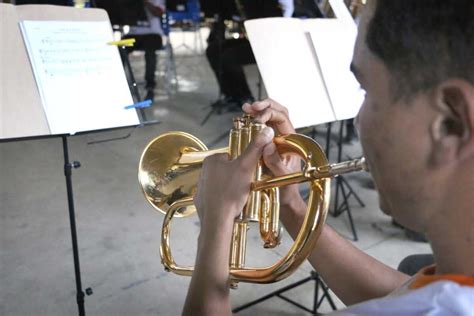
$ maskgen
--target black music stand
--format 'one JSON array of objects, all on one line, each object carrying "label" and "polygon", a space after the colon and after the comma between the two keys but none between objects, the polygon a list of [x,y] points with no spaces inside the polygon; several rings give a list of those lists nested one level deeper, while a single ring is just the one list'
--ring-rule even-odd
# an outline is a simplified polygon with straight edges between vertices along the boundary
[{"label": "black music stand", "polygon": [[[361,207],[365,207],[365,204],[354,190],[348,181],[345,176],[341,175],[336,178],[336,186],[335,201],[333,211],[331,214],[335,217],[337,217],[346,211],[347,213],[354,241],[358,241],[358,236],[353,219],[349,202],[350,197],[354,197]],[[339,130],[338,139],[338,151],[337,162],[341,162],[342,160],[343,145],[344,141],[343,137],[344,121],[341,121]]]},{"label": "black music stand", "polygon": [[[70,224],[71,237],[73,257],[76,288],[76,300],[78,307],[78,314],[81,316],[85,316],[85,295],[89,296],[93,294],[92,287],[87,287],[83,292],[81,277],[80,263],[78,241],[76,225],[75,207],[72,180],[72,171],[81,167],[81,163],[78,161],[70,161],[68,139],[71,135],[64,134],[60,135],[52,135],[38,136],[4,139],[0,139],[0,143],[34,140],[54,138],[61,138],[64,163],[63,167],[66,184],[67,196],[68,212]],[[138,125],[136,126],[127,126],[110,129],[80,133],[73,136],[94,133],[103,132],[128,128],[138,127],[144,125]],[[93,143],[105,142],[103,141],[98,141]],[[115,139],[104,140],[106,141],[115,140]]]},{"label": "black music stand", "polygon": [[[49,138],[61,138],[64,161],[63,169],[66,181],[68,208],[70,224],[76,288],[76,298],[79,315],[85,315],[84,301],[86,295],[92,295],[92,288],[87,288],[83,291],[82,286],[74,201],[72,183],[72,170],[80,167],[80,162],[70,160],[68,143],[69,131],[52,132],[51,123],[57,123],[66,119],[66,122],[88,120],[92,118],[85,116],[80,118],[71,116],[66,118],[61,113],[61,120],[56,117],[49,117],[43,106],[36,80],[31,70],[31,66],[18,24],[21,20],[8,22],[1,20],[0,27],[5,27],[10,37],[6,41],[10,47],[7,51],[0,49],[0,54],[8,54],[4,57],[11,61],[4,70],[6,78],[17,76],[21,77],[24,85],[18,86],[11,82],[4,82],[5,93],[0,96],[3,109],[1,119],[5,126],[0,132],[0,142],[8,142]],[[36,6],[21,6],[21,10],[31,16],[54,21],[109,21],[107,15],[101,10],[90,9],[86,10],[53,6],[47,6],[39,13]],[[98,126],[92,130],[82,127],[78,128],[79,132],[73,135],[80,135],[145,125],[135,118],[125,123],[114,119],[102,128]],[[114,106],[114,111],[119,110],[123,112],[123,108]],[[64,107],[72,107],[68,102],[64,102]],[[96,113],[96,108],[86,108],[90,111]],[[113,115],[117,113],[112,111],[104,114]],[[104,124],[103,120],[99,117],[100,124]],[[1,9],[11,9],[3,5]],[[81,121],[81,126],[89,126]],[[122,89],[123,80],[118,88]],[[86,106],[80,110],[85,111]],[[74,98],[74,93],[69,97]],[[91,107],[98,105],[94,103]]]},{"label": "black music stand", "polygon": [[[352,187],[344,175],[336,177],[335,196],[333,208],[333,212],[329,212],[333,217],[337,217],[346,211],[353,236],[353,241],[358,241],[358,236],[353,219],[349,202],[350,197],[354,197],[361,207],[365,207],[365,204]],[[337,141],[337,162],[343,162],[342,156],[344,140],[343,137],[344,121],[340,121],[340,124]],[[325,152],[327,158],[329,161],[331,144],[331,136],[332,122],[327,123],[326,138],[326,143]],[[308,135],[315,140],[316,132],[314,126]]]},{"label": "black music stand", "polygon": [[[94,0],[92,6],[106,10],[109,16],[111,24],[113,25],[114,29],[123,34],[122,26],[126,25],[145,25],[149,23],[145,12],[143,0],[112,0],[114,1],[106,0]],[[127,47],[123,46],[119,46],[120,55],[131,93],[135,102],[143,101],[139,93],[138,88],[128,56]],[[145,124],[155,124],[159,122],[156,120],[148,120],[144,108],[139,108],[138,110],[141,122]]]},{"label": "black music stand", "polygon": [[[219,61],[217,74],[219,83],[221,81],[222,71],[223,66],[222,63],[222,53],[223,45],[225,34],[225,28],[224,19],[227,15],[224,11],[224,2],[220,0],[219,5],[213,6],[209,6],[208,2],[204,1],[201,5],[205,13],[205,16],[209,16],[212,14],[214,19],[213,30],[216,42],[217,42]],[[218,105],[218,101],[210,104],[211,108],[205,116],[201,123],[203,127],[213,114],[221,114],[222,110]],[[219,84],[218,100],[220,100],[223,94],[221,85]]]},{"label": "black music stand", "polygon": [[[297,307],[314,315],[318,315],[318,309],[324,301],[325,298],[330,305],[333,310],[337,309],[330,295],[328,286],[324,283],[316,272],[312,271],[309,277],[306,278],[284,287],[260,298],[235,308],[231,312],[236,313],[267,300],[272,298],[277,297]],[[293,289],[306,283],[311,281],[315,281],[313,307],[311,309],[289,298],[283,294]],[[320,294],[319,290],[323,291],[321,296]]]}]

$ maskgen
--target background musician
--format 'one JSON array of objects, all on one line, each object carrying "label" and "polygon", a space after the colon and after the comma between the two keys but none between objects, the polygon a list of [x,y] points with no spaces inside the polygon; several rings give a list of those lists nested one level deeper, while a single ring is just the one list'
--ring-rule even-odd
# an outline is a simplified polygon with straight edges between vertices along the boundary
[{"label": "background musician", "polygon": [[[221,20],[214,24],[208,39],[208,46],[206,50],[206,55],[218,82],[221,93],[221,98],[212,105],[219,108],[225,107],[240,111],[241,104],[248,102],[252,102],[254,98],[249,88],[243,68],[244,65],[253,64],[256,62],[249,42],[244,35],[236,39],[224,39],[225,28]],[[282,16],[291,16],[293,12],[293,0],[238,0],[238,4],[223,2],[222,12],[234,12],[238,14],[242,23],[247,19]],[[221,19],[226,18],[226,16],[222,16]],[[243,35],[243,28],[241,31]]]},{"label": "background musician", "polygon": [[[471,315],[474,308],[474,161],[474,43],[474,3],[470,0],[447,1],[441,0],[412,1],[369,0],[367,8],[361,20],[351,68],[366,93],[358,118],[361,143],[379,194],[380,208],[403,225],[426,234],[432,246],[436,265],[422,270],[412,278],[376,260],[358,249],[327,226],[323,230],[309,261],[344,303],[352,306],[335,314],[343,315]],[[247,199],[254,166],[262,155],[267,166],[276,175],[297,171],[299,162],[289,158],[280,157],[271,141],[274,133],[294,133],[287,109],[271,100],[244,105],[243,109],[274,128],[266,128],[238,159],[229,162],[227,155],[216,155],[205,160],[195,202],[201,223],[196,263],[183,314],[225,315],[231,313],[228,282],[229,273],[228,260],[233,221],[242,209]],[[295,238],[303,219],[306,206],[295,185],[281,191],[281,218],[289,233]]]},{"label": "background musician", "polygon": [[123,38],[135,38],[136,41],[132,50],[140,50],[144,51],[145,63],[145,73],[146,91],[145,100],[154,100],[154,90],[156,86],[155,74],[157,63],[157,58],[156,51],[162,48],[163,42],[163,31],[161,23],[161,18],[165,10],[165,0],[143,0],[143,4],[148,23],[145,25],[136,25],[130,26],[130,32]]}]

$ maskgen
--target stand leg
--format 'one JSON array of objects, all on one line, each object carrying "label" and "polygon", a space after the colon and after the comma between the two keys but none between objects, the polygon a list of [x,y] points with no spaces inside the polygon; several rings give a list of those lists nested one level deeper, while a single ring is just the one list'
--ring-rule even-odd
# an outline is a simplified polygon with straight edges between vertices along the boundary
[{"label": "stand leg", "polygon": [[[218,61],[216,75],[218,83],[219,89],[218,96],[218,100],[221,100],[223,96],[222,85],[221,87],[223,67],[222,60],[223,44],[225,37],[225,26],[224,22],[219,14],[215,14],[214,19],[215,17],[215,22],[214,26],[216,34],[215,33],[217,44],[217,49]],[[213,114],[221,114],[221,109],[216,107],[212,107],[206,115],[201,123],[203,127]],[[219,1],[220,6],[218,12],[223,12],[224,1]],[[211,104],[214,105],[215,103]]]},{"label": "stand leg", "polygon": [[[326,124],[326,136],[325,153],[326,157],[328,160],[329,162],[330,149],[331,141],[331,137],[332,123],[330,122]],[[314,141],[316,139],[317,131],[315,127],[313,127],[309,135]],[[309,192],[305,192],[304,196],[303,197],[306,201],[309,195]]]},{"label": "stand leg", "polygon": [[[125,47],[120,47],[119,50],[122,61],[129,86],[129,87],[132,92],[133,97],[135,102],[137,102],[141,101],[141,97],[140,97],[138,89],[133,73],[131,66]],[[139,110],[141,121],[142,123],[147,121],[147,117],[146,116],[145,111],[142,107]]]},{"label": "stand leg", "polygon": [[[343,144],[342,140],[343,134],[343,123],[341,120],[340,125],[338,141],[338,154],[337,161],[340,162],[342,161],[342,148]],[[336,213],[339,206],[339,190],[341,183],[341,177],[337,177],[336,182],[335,204],[335,213]]]},{"label": "stand leg", "polygon": [[204,119],[203,120],[200,125],[203,126],[206,124],[206,123],[215,112],[217,112],[217,108],[212,108],[206,115]]},{"label": "stand leg", "polygon": [[331,136],[332,124],[330,121],[328,124],[327,122],[326,140],[326,146],[325,151],[326,157],[329,161],[330,149],[330,144]]},{"label": "stand leg", "polygon": [[348,196],[353,195],[361,207],[365,207],[365,204],[358,195],[353,189],[347,180],[343,177],[342,176],[341,180],[345,185],[348,189],[349,191]]},{"label": "stand leg", "polygon": [[258,100],[261,100],[262,98],[262,90],[263,90],[262,88],[263,80],[261,75],[259,71],[257,69],[258,73],[258,78],[259,80],[257,84],[258,90]]},{"label": "stand leg", "polygon": [[[74,263],[76,286],[77,300],[79,315],[84,316],[85,315],[84,302],[85,293],[82,291],[80,265],[75,218],[74,202],[73,198],[72,181],[71,177],[73,168],[80,168],[80,163],[76,161],[70,163],[69,158],[68,149],[67,136],[62,136],[62,140],[64,157],[64,170],[66,181],[68,204],[71,233],[72,244]],[[92,294],[92,289],[86,289],[86,292]]]},{"label": "stand leg", "polygon": [[[317,315],[317,311],[320,304],[319,299],[319,294],[320,280],[318,275],[313,271],[311,276],[315,277],[315,285],[313,303],[313,314],[316,315]],[[316,276],[313,275],[314,274],[316,274]]]},{"label": "stand leg", "polygon": [[[234,313],[238,313],[238,312],[260,303],[274,297],[277,297],[297,307],[314,315],[318,315],[317,309],[321,304],[324,298],[328,299],[330,305],[333,310],[336,310],[336,307],[323,281],[319,277],[317,273],[313,271],[310,276],[306,278],[284,287],[260,298],[235,308],[231,311]],[[290,290],[310,281],[315,281],[315,293],[313,305],[313,309],[312,310],[282,295],[284,293]],[[319,300],[319,290],[320,286],[324,293],[321,297]]]},{"label": "stand leg", "polygon": [[[361,207],[365,207],[365,205],[360,198],[352,188],[344,176],[340,176],[336,178],[336,187],[334,209],[332,213],[333,217],[337,217],[345,211],[347,212],[349,221],[353,235],[353,240],[356,241],[358,240],[356,229],[352,218],[351,209],[348,200],[352,194],[356,199]],[[338,162],[342,161],[343,132],[343,122],[340,123],[338,146]],[[341,192],[343,200],[340,204],[339,202],[339,198]]]}]

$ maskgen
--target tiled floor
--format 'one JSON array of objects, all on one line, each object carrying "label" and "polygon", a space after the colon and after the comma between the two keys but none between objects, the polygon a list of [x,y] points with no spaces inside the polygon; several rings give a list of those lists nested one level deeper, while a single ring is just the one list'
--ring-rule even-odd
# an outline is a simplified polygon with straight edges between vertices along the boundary
[{"label": "tiled floor", "polygon": [[[70,159],[81,161],[83,167],[73,171],[73,184],[76,209],[83,288],[91,287],[95,293],[85,299],[86,312],[90,315],[176,315],[180,313],[190,278],[165,273],[160,263],[158,248],[163,215],[152,210],[143,197],[137,182],[137,165],[142,150],[152,138],[166,131],[181,130],[189,132],[209,144],[229,130],[234,112],[212,116],[204,126],[199,125],[209,110],[208,105],[217,98],[218,90],[213,75],[203,55],[194,54],[182,46],[177,52],[178,92],[170,96],[166,93],[162,79],[156,91],[158,96],[155,105],[147,111],[148,116],[160,119],[161,124],[137,129],[126,139],[96,144],[87,144],[92,141],[127,135],[130,130],[124,130],[70,137]],[[53,138],[0,144],[0,209],[0,255],[0,315],[73,315],[77,313],[74,275],[63,166],[61,140]],[[384,262],[394,267],[406,256],[413,253],[425,253],[430,251],[428,244],[413,242],[407,239],[401,230],[391,225],[391,219],[378,210],[376,192],[363,186],[368,180],[368,174],[354,174],[347,177],[351,185],[367,206],[362,209],[353,198],[350,203],[359,238],[355,245]],[[193,264],[196,238],[199,228],[197,217],[177,220],[173,230],[173,247],[177,261],[182,264]],[[233,305],[238,306],[308,276],[311,268],[305,263],[295,274],[278,284],[264,285],[241,284],[232,294]],[[308,314],[280,299],[274,298],[240,313],[244,315],[303,315]],[[289,237],[285,235],[282,246],[274,250],[262,250],[260,244],[252,243],[248,262],[255,265],[269,263],[279,257],[290,245]],[[313,299],[313,283],[307,283],[287,295],[311,307]],[[352,237],[346,214],[335,218],[329,217],[328,222],[344,236]],[[135,54],[131,59],[139,84],[143,75],[143,57]],[[344,146],[344,156],[356,157],[362,153],[357,142]],[[251,87],[255,89],[258,78],[255,66],[246,67]],[[317,127],[317,140],[324,144],[325,127]],[[337,156],[334,147],[331,152],[331,161]],[[226,146],[224,139],[214,147]],[[336,139],[337,123],[331,136]],[[326,303],[321,311],[330,311]],[[257,237],[252,235],[248,238],[252,241]]]}]

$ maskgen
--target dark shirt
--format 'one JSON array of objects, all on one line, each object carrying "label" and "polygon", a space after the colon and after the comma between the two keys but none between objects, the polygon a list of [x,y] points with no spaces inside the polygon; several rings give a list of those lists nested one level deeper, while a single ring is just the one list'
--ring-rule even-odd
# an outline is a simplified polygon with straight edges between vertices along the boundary
[{"label": "dark shirt", "polygon": [[[247,19],[263,18],[266,17],[282,16],[283,14],[279,4],[278,0],[239,0],[244,8],[245,14]],[[205,14],[207,16],[211,17],[218,13],[221,19],[230,19],[234,16],[239,16],[240,13],[236,5],[236,0],[200,0],[201,7]]]},{"label": "dark shirt", "polygon": [[62,5],[66,6],[70,4],[68,0],[17,0],[14,2],[18,5],[31,4],[43,4],[58,5]]},{"label": "dark shirt", "polygon": [[283,16],[283,12],[281,8],[278,0],[240,0],[244,8],[247,19],[252,19],[270,17],[279,17]]}]

